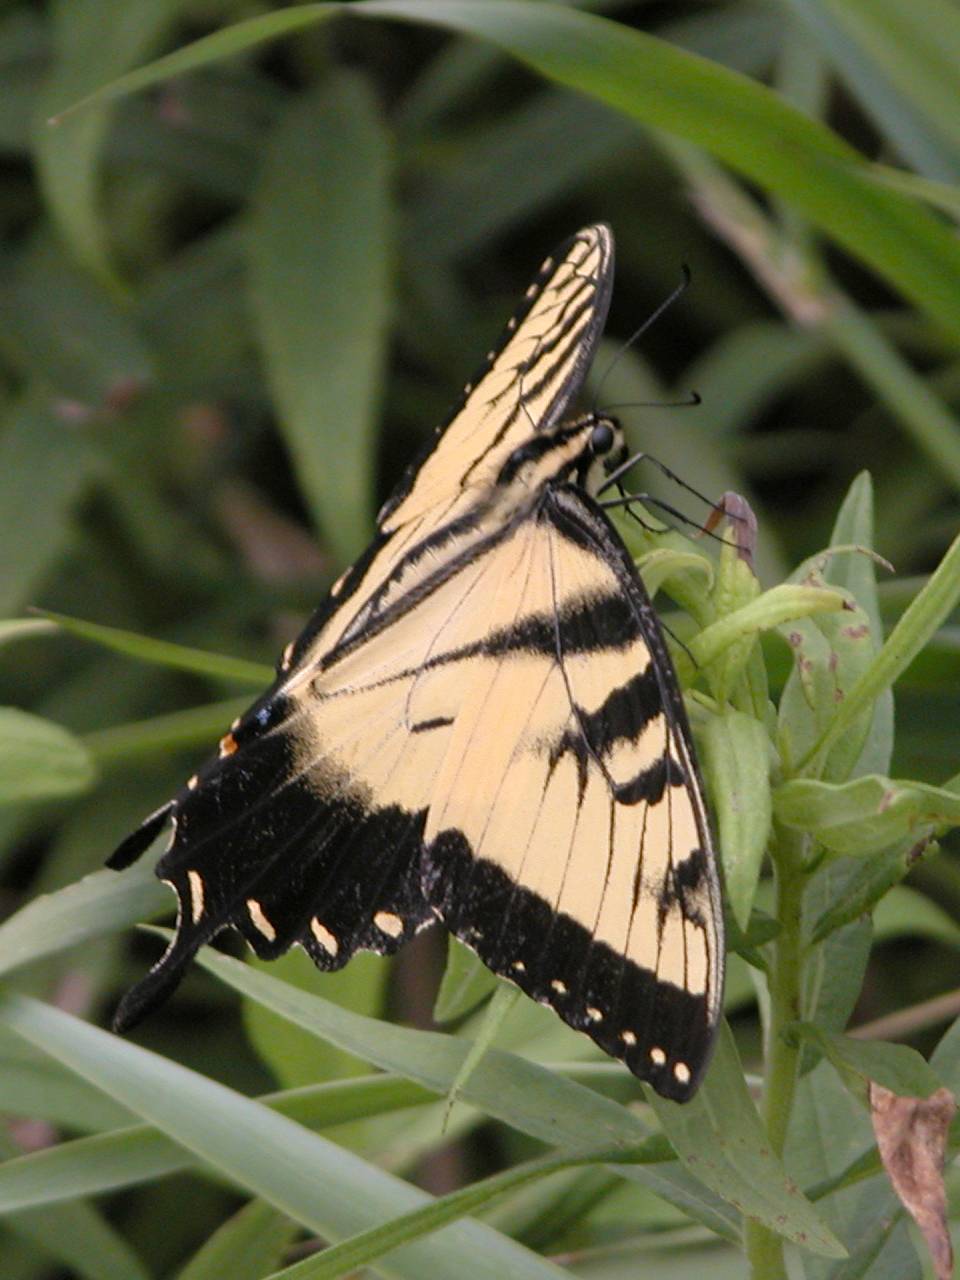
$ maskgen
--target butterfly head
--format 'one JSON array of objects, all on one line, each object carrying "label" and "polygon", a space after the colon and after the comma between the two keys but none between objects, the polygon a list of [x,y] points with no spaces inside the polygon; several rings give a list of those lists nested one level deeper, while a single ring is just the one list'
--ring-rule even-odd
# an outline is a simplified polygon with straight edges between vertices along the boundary
[{"label": "butterfly head", "polygon": [[596,494],[610,473],[625,460],[628,452],[618,420],[608,415],[590,414],[575,424],[583,431],[584,445],[576,465],[575,474],[576,481],[591,494]]}]

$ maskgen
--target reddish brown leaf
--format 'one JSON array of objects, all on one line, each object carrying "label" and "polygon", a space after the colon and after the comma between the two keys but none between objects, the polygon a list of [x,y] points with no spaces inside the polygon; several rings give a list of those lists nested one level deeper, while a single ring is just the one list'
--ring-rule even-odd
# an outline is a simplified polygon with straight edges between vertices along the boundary
[{"label": "reddish brown leaf", "polygon": [[872,1121],[882,1161],[898,1197],[916,1221],[927,1243],[938,1280],[949,1280],[953,1272],[953,1255],[946,1217],[946,1197],[943,1179],[943,1168],[949,1129],[956,1107],[952,1093],[946,1088],[939,1089],[928,1098],[902,1097],[871,1081],[870,1092]]}]

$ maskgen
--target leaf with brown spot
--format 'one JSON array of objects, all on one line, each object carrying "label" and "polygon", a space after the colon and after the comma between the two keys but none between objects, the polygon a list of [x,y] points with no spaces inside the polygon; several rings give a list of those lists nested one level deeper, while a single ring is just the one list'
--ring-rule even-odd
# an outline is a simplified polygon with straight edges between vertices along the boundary
[{"label": "leaf with brown spot", "polygon": [[913,1217],[925,1238],[938,1280],[949,1280],[953,1270],[953,1255],[946,1217],[946,1197],[943,1179],[943,1169],[949,1127],[956,1109],[954,1095],[943,1087],[926,1099],[899,1096],[871,1081],[870,1096],[872,1121],[882,1161],[898,1197]]}]

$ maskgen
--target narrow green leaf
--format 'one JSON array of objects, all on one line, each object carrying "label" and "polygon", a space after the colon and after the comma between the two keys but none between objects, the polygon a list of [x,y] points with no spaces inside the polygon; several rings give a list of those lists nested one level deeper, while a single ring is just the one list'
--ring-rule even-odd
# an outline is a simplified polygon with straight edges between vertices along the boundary
[{"label": "narrow green leaf", "polygon": [[297,1233],[297,1227],[270,1205],[255,1199],[227,1220],[204,1244],[177,1276],[177,1280],[249,1280],[260,1280],[277,1266]]},{"label": "narrow green leaf", "polygon": [[265,665],[155,639],[132,632],[38,609],[36,612],[66,631],[111,650],[146,662],[189,672],[252,685],[259,688],[270,684],[274,675],[273,669]]},{"label": "narrow green leaf", "polygon": [[798,1022],[789,1027],[789,1032],[816,1046],[833,1065],[847,1085],[864,1104],[868,1104],[868,1084],[872,1080],[900,1096],[926,1098],[942,1086],[935,1072],[917,1051],[905,1045],[863,1040],[835,1033],[808,1022]]},{"label": "narrow green leaf", "polygon": [[770,589],[751,602],[711,624],[691,640],[689,648],[698,665],[707,665],[725,652],[728,647],[753,633],[822,612],[835,612],[844,609],[845,599],[838,591],[785,583]]},{"label": "narrow green leaf", "polygon": [[[829,1030],[841,1031],[846,1027],[861,992],[872,943],[872,925],[869,918],[860,917],[832,932],[823,943],[809,949],[804,967],[800,1009],[802,1018]],[[804,896],[803,909],[804,938],[809,937],[813,922],[821,920],[828,909],[836,905],[846,886],[849,864],[842,860],[823,865],[810,880]],[[814,1064],[813,1054],[807,1049],[802,1058],[802,1069],[806,1071]]]},{"label": "narrow green leaf", "polygon": [[110,266],[106,232],[98,211],[98,161],[110,118],[103,104],[54,128],[42,119],[46,114],[124,72],[151,50],[174,17],[175,5],[169,0],[60,0],[53,8],[54,57],[35,133],[35,149],[39,175],[49,209],[78,261],[107,284],[116,285]]},{"label": "narrow green leaf", "polygon": [[[873,484],[869,473],[864,471],[855,477],[840,507],[830,535],[829,545],[863,548],[862,552],[832,556],[823,574],[827,584],[850,592],[869,620],[871,639],[876,651],[881,646],[884,633],[877,591],[877,561],[870,552],[874,545],[874,505]],[[892,689],[886,689],[877,699],[864,747],[853,768],[853,775],[888,771],[893,748],[894,708]]]},{"label": "narrow green leaf", "polygon": [[[799,1080],[786,1155],[790,1168],[849,1251],[849,1258],[832,1264],[818,1259],[805,1259],[804,1274],[811,1280],[878,1280],[881,1274],[891,1280],[920,1280],[913,1266],[909,1265],[910,1250],[904,1254],[899,1230],[889,1239],[891,1225],[897,1222],[899,1215],[895,1194],[881,1167],[867,1110],[851,1103],[850,1095],[831,1065],[821,1059],[817,1068]],[[869,1268],[874,1261],[900,1263],[901,1270],[877,1272]]]},{"label": "narrow green leaf", "polygon": [[899,884],[894,886],[877,905],[874,914],[874,929],[877,940],[882,941],[899,938],[927,938],[955,948],[960,947],[960,927],[949,913],[930,898],[906,885]]},{"label": "narrow green leaf", "polygon": [[943,789],[912,781],[897,781],[872,774],[840,785],[795,777],[778,787],[774,794],[774,813],[785,825],[811,833],[825,847],[838,854],[872,856],[879,850],[907,837],[917,844],[960,823],[960,782],[953,780]]},{"label": "narrow green leaf", "polygon": [[846,859],[836,869],[844,877],[842,886],[837,883],[835,896],[814,920],[810,922],[810,941],[815,947],[837,930],[874,910],[888,892],[912,870],[917,861],[917,845],[909,839],[895,844],[888,849],[877,850],[868,858]]},{"label": "narrow green leaf", "polygon": [[680,1105],[647,1093],[668,1138],[687,1168],[708,1186],[738,1205],[744,1214],[759,1221],[773,1231],[819,1255],[827,1257],[844,1257],[844,1248],[788,1176],[774,1153],[747,1088],[732,1033],[724,1022],[713,1061],[699,1091],[690,1102]]},{"label": "narrow green leaf", "polygon": [[722,852],[727,900],[741,928],[746,930],[750,920],[754,896],[771,826],[771,805],[770,782],[771,744],[766,730],[757,720],[739,711],[729,709],[708,718],[702,737],[705,770],[709,781],[718,823],[719,846]]},{"label": "narrow green leaf", "polygon": [[106,101],[347,10],[355,17],[396,18],[448,27],[489,40],[549,78],[594,97],[645,125],[666,130],[701,146],[761,186],[789,201],[802,215],[880,273],[955,334],[960,333],[960,244],[935,217],[898,193],[878,188],[870,179],[866,162],[826,127],[800,113],[764,86],[645,34],[600,17],[533,0],[366,0],[348,5],[303,5],[246,20],[102,87],[87,103]]},{"label": "narrow green leaf", "polygon": [[[243,1001],[243,1021],[252,1045],[270,1069],[277,1082],[287,1088],[363,1073],[366,1068],[356,1057],[334,1046],[318,1042],[317,1038],[255,1001]],[[249,960],[256,967],[269,967],[271,977],[323,996],[338,1005],[375,1018],[383,1013],[391,962],[387,958],[362,952],[340,973],[321,973],[302,949],[295,948],[273,961]]]},{"label": "narrow green leaf", "polygon": [[[844,607],[841,612],[797,620],[780,630],[794,654],[794,666],[781,697],[778,714],[778,743],[786,774],[793,772],[837,716],[848,695],[879,649],[879,638],[869,615],[852,594],[844,590]],[[862,755],[874,722],[873,711],[867,707],[851,720],[821,765],[821,771],[832,781],[845,781]],[[826,572],[838,557],[866,555],[866,548],[835,546],[801,564],[790,577],[813,590],[826,587]],[[847,501],[838,522],[844,528],[854,524]]]},{"label": "narrow green leaf", "polygon": [[0,711],[0,806],[36,800],[70,796],[85,791],[93,784],[96,772],[91,756],[80,740],[60,726],[17,708],[3,707]]},{"label": "narrow green leaf", "polygon": [[[431,1202],[430,1197],[332,1143],[243,1096],[181,1066],[102,1031],[49,1006],[24,997],[8,996],[0,1007],[0,1021],[119,1100],[231,1178],[300,1223],[329,1238],[337,1239]],[[464,1255],[473,1258],[476,1276],[499,1280],[504,1274],[535,1279],[561,1275],[560,1270],[480,1223],[462,1222],[448,1226],[428,1240],[406,1245],[392,1257],[388,1274],[411,1279],[460,1276]]]},{"label": "narrow green leaf", "polygon": [[664,583],[683,575],[692,574],[703,580],[709,588],[713,577],[713,566],[706,556],[663,545],[638,557],[637,565],[649,595],[653,598]]},{"label": "narrow green leaf", "polygon": [[606,1161],[625,1161],[661,1160],[669,1148],[658,1134],[631,1153],[601,1149],[579,1155],[543,1157],[490,1177],[442,1197],[431,1204],[329,1248],[316,1257],[307,1259],[274,1275],[268,1280],[334,1280],[376,1260],[401,1244],[436,1230],[446,1223],[495,1202],[508,1192],[516,1190],[563,1170]]},{"label": "narrow green leaf", "polygon": [[448,941],[447,963],[432,1014],[434,1021],[440,1024],[453,1021],[470,1012],[491,995],[497,985],[498,979],[482,962],[477,955],[451,935]]},{"label": "narrow green leaf", "polygon": [[824,48],[883,131],[916,166],[933,177],[960,178],[960,125],[956,110],[956,70],[960,62],[960,16],[949,0],[913,0],[906,6],[899,0],[793,0],[793,7],[823,39]]},{"label": "narrow green leaf", "polygon": [[97,462],[83,431],[55,418],[50,409],[39,401],[27,399],[18,404],[6,419],[0,439],[0,543],[4,550],[0,562],[0,615],[9,615],[20,610],[43,585],[43,581],[65,551],[71,531],[70,522],[74,508],[93,479]]},{"label": "narrow green leaf", "polygon": [[940,563],[923,588],[904,612],[880,651],[850,689],[829,726],[801,763],[825,752],[884,690],[892,685],[936,632],[960,600],[960,535],[948,549]]},{"label": "narrow green leaf", "polygon": [[[130,1247],[96,1209],[84,1203],[23,1210],[8,1217],[4,1225],[18,1235],[30,1241],[46,1256],[54,1259],[69,1270],[70,1275],[80,1280],[115,1280],[119,1276],[133,1280],[149,1280],[149,1274],[141,1261]],[[5,1133],[0,1135],[0,1158],[7,1157],[0,1165],[1,1171],[11,1157],[16,1158],[14,1144]]]},{"label": "narrow green leaf", "polygon": [[30,246],[0,286],[0,313],[3,319],[3,338],[25,382],[46,388],[68,405],[72,416],[81,422],[95,414],[108,414],[115,396],[121,402],[134,402],[153,380],[153,362],[132,315],[103,284],[73,262],[65,245],[48,237],[40,237]]},{"label": "narrow green leaf", "polygon": [[368,539],[372,518],[373,440],[386,338],[390,249],[387,141],[372,90],[365,79],[339,73],[317,91],[299,95],[268,142],[262,175],[255,199],[249,243],[255,318],[284,433],[303,492],[326,536],[343,560],[351,559]]},{"label": "narrow green leaf", "polygon": [[[519,1056],[492,1048],[477,1066],[462,1090],[462,1100],[515,1128],[553,1146],[579,1150],[597,1144],[634,1146],[649,1137],[650,1130],[631,1112],[584,1087]],[[414,1080],[441,1095],[447,1093],[470,1050],[470,1044],[456,1037],[393,1026],[354,1013],[276,981],[271,976],[205,947],[198,955],[198,962],[227,984],[306,1029],[375,1065]],[[737,1237],[733,1215],[684,1171],[670,1167],[625,1169],[622,1175],[635,1178],[727,1239]]]},{"label": "narrow green leaf", "polygon": [[170,891],[156,879],[149,861],[145,859],[122,874],[109,870],[98,871],[57,892],[35,898],[0,926],[0,973],[6,973],[85,941],[127,928],[138,919],[150,919],[170,912],[172,904]]},{"label": "narrow green leaf", "polygon": [[[101,1194],[204,1165],[195,1154],[148,1124],[137,1124],[67,1142],[0,1163],[0,1214],[83,1196]],[[414,1083],[381,1074],[348,1081],[329,1083],[260,1096],[259,1102],[312,1129],[333,1127],[431,1102],[435,1096]],[[73,1076],[77,1088],[93,1094],[93,1088]],[[101,1108],[107,1100],[99,1094]]]},{"label": "narrow green leaf", "polygon": [[14,619],[4,622],[0,622],[0,647],[22,639],[29,639],[39,636],[53,635],[57,633],[57,627],[53,624],[40,619]]},{"label": "narrow green leaf", "polygon": [[251,700],[249,695],[241,699],[231,699],[167,714],[87,734],[82,741],[100,766],[151,756],[162,756],[176,749],[204,747],[209,751],[233,720],[247,710]]},{"label": "narrow green leaf", "polygon": [[[14,1034],[0,1031],[0,1079],[3,1083],[2,1104],[4,1114],[48,1121],[78,1133],[96,1132],[128,1124],[133,1120],[129,1113],[70,1072],[26,1044]],[[9,1161],[1,1167],[5,1170],[11,1165]]]}]

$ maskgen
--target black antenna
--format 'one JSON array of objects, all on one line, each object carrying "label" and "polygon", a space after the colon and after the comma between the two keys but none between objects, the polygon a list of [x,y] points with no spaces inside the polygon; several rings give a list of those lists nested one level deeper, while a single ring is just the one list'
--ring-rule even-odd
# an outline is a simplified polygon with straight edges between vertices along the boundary
[{"label": "black antenna", "polygon": [[604,406],[604,414],[624,409],[643,408],[667,409],[697,407],[702,404],[702,399],[697,391],[689,391],[688,398],[679,401],[625,402]]},{"label": "black antenna", "polygon": [[596,415],[601,392],[609,375],[626,350],[630,348],[689,287],[692,277],[690,269],[686,264],[682,264],[682,280],[667,297],[664,301],[659,304],[652,313],[631,335],[615,353],[599,381],[594,398],[593,415]]}]

